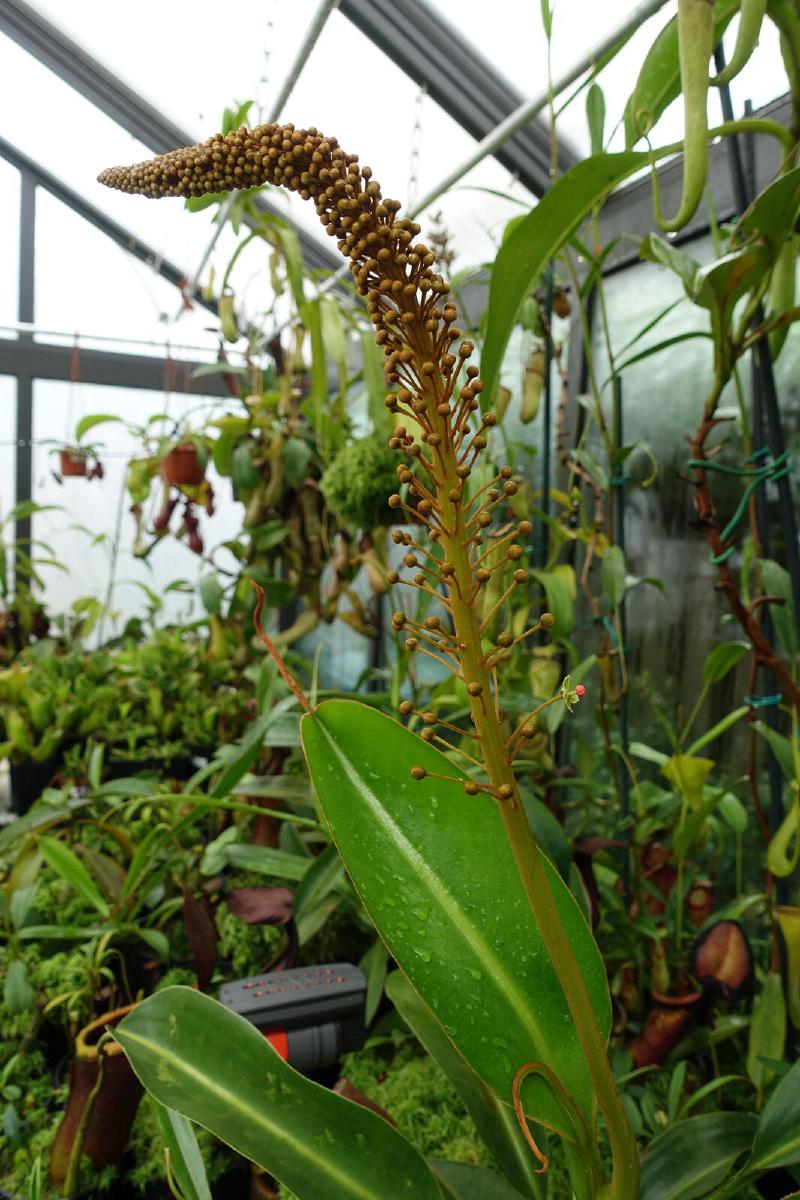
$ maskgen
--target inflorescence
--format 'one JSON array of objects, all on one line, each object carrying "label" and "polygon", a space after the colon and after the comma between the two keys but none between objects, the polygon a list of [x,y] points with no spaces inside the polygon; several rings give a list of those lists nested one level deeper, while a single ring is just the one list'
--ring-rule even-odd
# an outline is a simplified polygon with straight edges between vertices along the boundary
[{"label": "inflorescence", "polygon": [[[515,788],[509,766],[520,745],[535,731],[535,711],[521,719],[511,736],[500,741],[496,667],[516,643],[555,622],[548,612],[520,636],[503,630],[486,649],[488,630],[514,591],[529,584],[523,543],[533,531],[529,520],[515,522],[485,543],[496,509],[519,491],[511,467],[503,466],[493,480],[470,495],[469,480],[497,417],[481,408],[482,385],[477,367],[467,363],[475,348],[456,325],[457,312],[431,249],[418,240],[420,225],[399,216],[400,202],[383,197],[370,169],[317,130],[270,124],[212,137],[201,145],[168,153],[148,162],[105,170],[98,179],[107,186],[150,197],[173,196],[192,197],[266,183],[281,186],[314,201],[319,218],[348,260],[359,292],[365,296],[377,343],[384,349],[386,381],[392,386],[384,403],[396,422],[388,446],[406,457],[396,470],[400,489],[388,498],[389,506],[425,527],[431,543],[439,543],[441,554],[420,543],[403,527],[391,535],[406,551],[402,563],[415,574],[408,579],[390,570],[387,581],[407,584],[433,596],[445,607],[445,619],[430,615],[420,623],[398,610],[392,620],[397,633],[407,633],[406,650],[430,656],[464,682],[470,698],[475,737],[484,750],[483,766],[492,782],[462,781],[469,795],[483,790],[501,800],[513,799]],[[443,742],[434,727],[464,732],[429,712],[421,713],[423,739]],[[511,578],[489,606],[481,604],[493,575],[502,569]],[[423,768],[413,768],[414,778],[424,778]],[[402,703],[401,714],[409,715],[409,703]],[[499,769],[498,750],[505,762]]]}]

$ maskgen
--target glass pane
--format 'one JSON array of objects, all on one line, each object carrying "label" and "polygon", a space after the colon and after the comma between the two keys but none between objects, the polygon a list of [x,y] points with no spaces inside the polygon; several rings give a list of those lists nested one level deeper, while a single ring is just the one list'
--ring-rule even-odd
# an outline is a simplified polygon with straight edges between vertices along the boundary
[{"label": "glass pane", "polygon": [[[662,579],[665,592],[644,584],[637,586],[628,605],[628,668],[632,685],[631,718],[636,737],[646,738],[653,725],[653,701],[673,715],[680,704],[687,713],[698,695],[703,658],[715,641],[738,636],[738,626],[730,622],[727,605],[714,587],[719,573],[710,560],[710,549],[697,525],[687,461],[691,455],[685,439],[695,432],[712,379],[712,342],[701,336],[627,367],[622,372],[624,445],[636,447],[624,465],[631,482],[625,489],[625,531],[628,573],[641,579]],[[611,334],[617,362],[665,339],[708,327],[707,313],[685,301],[679,279],[653,264],[643,263],[612,275],[604,282]],[[800,330],[792,331],[775,370],[789,455],[800,447],[800,390],[796,382],[800,360]],[[720,445],[722,462],[741,467],[746,454],[741,434],[736,390],[730,384],[722,396],[719,412],[729,418],[709,435],[707,446]],[[747,681],[733,674],[710,693],[708,725],[741,702]],[[722,526],[735,513],[743,492],[740,478],[715,474],[712,494]],[[767,494],[774,555],[780,559],[780,525],[776,488],[770,484]],[[673,300],[683,300],[627,354],[623,345]],[[608,363],[600,328],[594,336],[595,361],[600,384],[608,377]],[[705,237],[687,247],[698,261],[709,261],[714,251]],[[749,409],[750,365],[746,360],[740,370],[744,401]],[[605,463],[604,449],[596,435],[586,440],[585,449]],[[741,546],[747,532],[743,524],[732,561],[735,572],[741,567]]]},{"label": "glass pane", "polygon": [[16,336],[12,330],[4,329],[3,325],[16,322],[18,315],[19,222],[20,177],[18,172],[0,157],[0,262],[2,266],[0,273],[0,337],[11,337]]},{"label": "glass pane", "polygon": [[16,473],[15,469],[16,431],[16,380],[12,377],[0,375],[0,521],[4,518],[14,503]]},{"label": "glass pane", "polygon": [[[174,355],[213,358],[218,340],[214,332],[215,317],[199,307],[182,320],[179,330],[172,324],[181,300],[177,289],[147,265],[122,249],[89,223],[40,187],[37,194],[35,317],[45,341],[64,341],[53,334],[80,335],[81,345],[95,345],[105,349],[130,349],[125,339],[136,340],[135,352],[164,355],[166,342],[174,343]],[[120,343],[104,340],[122,338]]]},{"label": "glass pane", "polygon": [[[178,427],[185,415],[201,409],[209,418],[229,405],[223,401],[174,394],[167,396],[141,390],[37,380],[34,386],[34,450],[33,497],[38,503],[59,505],[61,510],[37,515],[34,519],[35,536],[50,542],[68,573],[46,568],[47,605],[55,613],[68,612],[76,599],[89,595],[104,600],[111,586],[111,605],[114,615],[106,626],[106,636],[121,629],[131,616],[144,616],[147,607],[142,584],[164,598],[159,623],[201,615],[202,609],[193,595],[165,591],[169,584],[181,579],[194,583],[210,569],[208,564],[171,535],[155,546],[146,560],[133,555],[136,528],[124,482],[127,462],[141,447],[124,423],[99,426],[95,434],[104,468],[104,479],[67,478],[60,484],[53,473],[58,469],[57,446],[48,441],[66,434],[80,417],[92,413],[116,414],[132,425],[142,425],[151,414],[167,412]],[[220,567],[232,569],[235,564],[221,544],[240,529],[243,509],[231,499],[229,480],[222,480],[208,469],[218,506],[214,517],[199,514],[206,555],[212,554]],[[160,502],[160,488],[156,482],[144,513],[148,530]],[[119,552],[116,568],[112,573],[113,544],[119,528]]]}]

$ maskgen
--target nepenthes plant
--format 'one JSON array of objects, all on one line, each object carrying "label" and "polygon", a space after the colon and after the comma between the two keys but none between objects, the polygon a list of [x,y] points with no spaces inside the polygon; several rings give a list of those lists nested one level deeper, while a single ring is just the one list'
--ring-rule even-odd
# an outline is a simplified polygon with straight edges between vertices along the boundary
[{"label": "nepenthes plant", "polygon": [[[577,1200],[632,1200],[640,1195],[639,1152],[606,1054],[612,1015],[604,965],[577,901],[533,837],[515,774],[515,757],[536,730],[537,709],[508,720],[498,677],[504,661],[524,638],[545,636],[554,619],[546,612],[520,633],[498,618],[516,591],[528,589],[527,548],[533,525],[518,517],[498,534],[494,519],[519,488],[510,465],[487,482],[478,467],[497,419],[472,356],[473,346],[457,328],[458,311],[417,224],[399,215],[400,204],[383,196],[369,169],[315,129],[269,125],[239,130],[136,166],[103,172],[103,184],[147,196],[195,196],[270,183],[314,202],[320,221],[348,261],[383,352],[399,484],[388,503],[407,522],[392,533],[403,554],[403,571],[389,572],[389,585],[407,584],[432,602],[418,620],[399,608],[392,621],[408,652],[431,656],[453,673],[469,702],[469,728],[454,726],[404,700],[399,712],[421,726],[421,736],[369,705],[337,698],[312,706],[286,669],[255,613],[256,626],[302,710],[303,746],[322,815],[366,910],[398,967],[386,989],[408,1023],[463,1091],[495,1159],[521,1195],[541,1198],[553,1139]],[[191,1183],[186,1117],[205,1126],[305,1199],[474,1197],[482,1184],[460,1183],[447,1168],[431,1166],[382,1119],[304,1080],[278,1058],[255,1029],[210,999],[186,989],[168,989],[144,1001],[114,1032],[149,1092],[173,1112],[169,1149]],[[559,225],[551,240],[554,253],[589,206],[576,203],[563,224],[564,179],[537,208],[538,219]],[[598,185],[603,193],[648,157],[619,154]],[[777,1089],[758,1126],[770,1125],[770,1104],[784,1112],[799,1078],[793,1069]],[[550,702],[573,707],[584,691],[566,680]],[[752,1145],[754,1125],[750,1120],[723,1172]],[[766,1169],[757,1131],[749,1172]],[[497,349],[484,367],[496,377]]]},{"label": "nepenthes plant", "polygon": [[[497,670],[514,644],[553,623],[548,613],[516,637],[505,629],[491,642],[486,633],[511,592],[530,583],[524,563],[532,525],[522,519],[487,549],[485,534],[494,510],[518,490],[510,465],[482,488],[470,482],[497,416],[481,407],[480,371],[468,362],[474,347],[457,329],[457,311],[417,224],[399,216],[399,202],[384,197],[369,168],[316,130],[269,125],[237,131],[131,168],[112,168],[99,177],[108,186],[147,196],[195,196],[269,181],[314,201],[319,218],[348,261],[385,356],[386,405],[396,422],[389,446],[399,452],[398,489],[389,506],[423,524],[424,543],[401,526],[393,537],[405,549],[403,582],[434,596],[444,612],[416,622],[398,610],[392,624],[408,634],[406,649],[432,655],[464,683],[469,698],[472,742],[480,748],[461,773],[436,746],[444,722],[424,711],[421,739],[385,715],[354,701],[329,700],[313,711],[304,696],[303,745],[321,809],[361,899],[394,958],[463,1058],[503,1105],[514,1109],[533,1153],[530,1169],[547,1170],[548,1162],[528,1124],[532,1121],[562,1138],[574,1192],[579,1196],[636,1197],[639,1154],[606,1057],[611,1010],[603,965],[579,906],[532,836],[514,772],[514,755],[535,730],[534,710],[510,728],[502,709]],[[482,620],[477,600],[497,570],[512,566],[508,585]],[[610,1179],[605,1181],[597,1149],[599,1114],[613,1155]],[[136,1016],[120,1034],[138,1070]],[[583,692],[566,681],[555,699],[571,707]]]}]

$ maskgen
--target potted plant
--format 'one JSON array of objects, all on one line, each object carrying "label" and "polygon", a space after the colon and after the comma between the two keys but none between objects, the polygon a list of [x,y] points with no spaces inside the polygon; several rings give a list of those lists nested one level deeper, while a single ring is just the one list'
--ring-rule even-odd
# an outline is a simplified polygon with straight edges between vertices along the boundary
[{"label": "potted plant", "polygon": [[82,418],[76,425],[74,441],[66,443],[55,443],[55,451],[59,457],[58,479],[73,477],[103,478],[104,470],[99,454],[102,448],[100,444],[84,442],[84,438],[89,431],[100,424],[119,421],[120,418],[110,414],[94,414]]},{"label": "potted plant", "polygon": [[168,485],[180,487],[195,487],[203,484],[208,457],[208,449],[205,439],[196,435],[188,435],[177,441],[171,441],[160,457],[159,473]]}]

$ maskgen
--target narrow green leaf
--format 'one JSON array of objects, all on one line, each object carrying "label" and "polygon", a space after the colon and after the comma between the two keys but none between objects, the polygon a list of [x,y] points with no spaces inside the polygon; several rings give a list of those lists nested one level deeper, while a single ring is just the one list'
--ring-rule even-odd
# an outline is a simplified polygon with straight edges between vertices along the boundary
[{"label": "narrow green leaf", "polygon": [[706,1194],[725,1179],[738,1158],[750,1149],[757,1122],[755,1115],[743,1113],[714,1113],[698,1116],[678,1123],[652,1142],[642,1163],[641,1200],[693,1200]]},{"label": "narrow green leaf", "polygon": [[273,1175],[302,1200],[391,1200],[412,1195],[416,1200],[440,1200],[437,1184],[420,1155],[382,1118],[305,1079],[285,1063],[255,1027],[211,998],[186,987],[163,989],[143,1002],[113,1031],[146,1089],[162,1104],[205,1127],[243,1156]]},{"label": "narrow green leaf", "polygon": [[211,794],[215,798],[224,798],[252,767],[261,751],[265,736],[276,715],[276,710],[271,712],[251,722],[246,732],[237,745],[237,752],[226,765]]},{"label": "narrow green leaf", "polygon": [[233,450],[231,456],[231,475],[237,487],[248,490],[258,487],[261,481],[261,474],[254,462],[253,455],[253,441],[248,438],[239,443]]},{"label": "narrow green leaf", "polygon": [[[546,1196],[547,1188],[533,1173],[535,1161],[520,1129],[513,1109],[501,1102],[467,1064],[455,1048],[432,1011],[423,1001],[401,971],[393,971],[387,980],[386,993],[412,1031],[445,1074],[471,1116],[481,1139],[490,1151],[497,1165],[522,1196],[537,1200]],[[537,1140],[544,1142],[543,1131],[536,1130]]]},{"label": "narrow green leaf", "polygon": [[643,260],[653,262],[667,267],[680,278],[689,294],[693,292],[696,277],[701,265],[684,250],[668,241],[656,233],[650,233],[643,240],[640,247],[640,256]]},{"label": "narrow green leaf", "polygon": [[781,1060],[785,1048],[787,1021],[787,1012],[782,979],[778,971],[769,971],[754,1006],[750,1025],[747,1060],[747,1073],[754,1085],[761,1090],[773,1074],[763,1062],[764,1058]]},{"label": "narrow green leaf", "polygon": [[788,1166],[800,1162],[800,1122],[797,1117],[800,1110],[800,1062],[796,1062],[780,1081],[765,1107],[758,1124],[751,1157],[747,1164],[748,1171],[762,1171],[782,1166]]},{"label": "narrow green leaf", "polygon": [[631,742],[629,749],[631,754],[635,757],[641,758],[645,760],[661,767],[667,764],[669,760],[669,756],[658,750],[643,743],[637,742]]},{"label": "narrow green leaf", "polygon": [[605,119],[605,100],[602,88],[596,83],[592,83],[587,92],[586,103],[587,122],[589,129],[591,154],[598,154],[603,151]]},{"label": "narrow green leaf", "polygon": [[533,572],[534,577],[544,589],[548,610],[557,618],[552,630],[552,637],[556,639],[568,636],[574,627],[574,592],[573,588],[574,574],[571,580],[562,570],[558,567],[548,570],[538,570]]},{"label": "narrow green leaf", "polygon": [[221,611],[221,606],[224,593],[216,574],[211,573],[202,577],[198,584],[198,589],[202,603],[207,613],[211,615],[219,615]]},{"label": "narrow green leaf", "polygon": [[310,400],[313,406],[323,408],[327,401],[328,393],[327,370],[321,314],[320,299],[305,302],[300,313],[300,317],[309,335],[311,350]]},{"label": "narrow green leaf", "polygon": [[732,832],[740,836],[745,833],[749,822],[747,809],[733,792],[725,792],[720,799],[718,807],[720,814]]},{"label": "narrow green leaf", "polygon": [[787,780],[791,782],[796,778],[794,754],[791,741],[785,736],[774,730],[763,721],[757,721],[754,728],[768,743],[782,772]]},{"label": "narrow green leaf", "polygon": [[625,592],[626,570],[625,554],[619,545],[610,545],[602,557],[602,584],[605,597],[611,607],[615,608],[621,603]]},{"label": "narrow green leaf", "polygon": [[386,392],[384,372],[384,357],[376,343],[372,329],[361,330],[360,343],[363,376],[367,395],[368,409],[373,433],[383,439],[388,438],[390,429],[389,415],[384,403]]},{"label": "narrow green leaf", "polygon": [[707,1097],[727,1085],[734,1082],[739,1083],[746,1081],[746,1077],[741,1075],[725,1075],[716,1077],[700,1087],[693,1093],[682,1106],[679,1115],[681,1119],[687,1116],[693,1107],[694,1107]]},{"label": "narrow green leaf", "polygon": [[751,649],[750,644],[744,641],[735,641],[716,645],[707,656],[703,666],[703,681],[711,686],[725,677]]},{"label": "narrow green leaf", "polygon": [[78,444],[82,441],[86,433],[97,426],[104,423],[120,423],[122,419],[119,416],[110,414],[96,414],[92,415],[87,415],[77,422],[75,430],[75,437]]},{"label": "narrow green leaf", "polygon": [[295,305],[299,311],[306,301],[304,290],[304,282],[305,276],[303,254],[297,229],[291,224],[282,218],[276,218],[273,213],[271,223],[272,227],[284,258],[287,276]]},{"label": "narrow green leaf", "polygon": [[58,839],[42,834],[37,841],[47,864],[68,883],[78,895],[93,907],[105,918],[110,914],[110,907],[85,867],[70,848]]},{"label": "narrow green leaf", "polygon": [[668,1114],[671,1123],[675,1121],[677,1116],[680,1100],[685,1082],[687,1067],[685,1059],[677,1064],[671,1075],[668,1093]]},{"label": "narrow green leaf", "polygon": [[34,998],[34,990],[30,981],[27,968],[24,962],[18,959],[14,959],[7,964],[4,983],[4,997],[5,1003],[10,1012],[14,1014],[19,1014],[30,1009]]},{"label": "narrow green leaf", "polygon": [[483,398],[485,408],[493,405],[502,358],[521,306],[549,262],[576,231],[589,213],[614,187],[649,161],[647,153],[630,152],[595,155],[579,163],[563,175],[519,224],[501,247],[492,270],[485,339],[481,362],[481,372],[485,387]]},{"label": "narrow green leaf", "polygon": [[[430,774],[452,776],[455,768],[448,759],[391,718],[356,701],[330,700],[302,720],[301,737],[320,806],[362,901],[390,951],[420,994],[434,1008],[446,1031],[471,1066],[503,1100],[510,1101],[513,1078],[519,1064],[536,1060],[548,1064],[589,1121],[593,1121],[594,1097],[586,1066],[559,984],[527,902],[496,805],[465,796],[461,783],[429,778],[419,783],[410,778],[410,766],[420,763]],[[605,968],[580,910],[552,864],[544,858],[548,882],[581,968],[602,1030],[607,1035],[611,1018]],[[540,1077],[529,1076],[522,1088],[526,1111],[569,1133],[563,1108]]]},{"label": "narrow green leaf", "polygon": [[344,868],[335,845],[329,844],[318,856],[310,861],[295,893],[294,902],[296,914],[299,919],[327,897],[344,880]]},{"label": "narrow green leaf", "polygon": [[170,1169],[179,1186],[184,1200],[212,1200],[204,1164],[193,1127],[186,1117],[148,1097],[156,1124],[169,1156]]},{"label": "narrow green leaf", "polygon": [[687,750],[687,755],[695,755],[701,749],[714,741],[742,718],[748,715],[750,710],[748,706],[744,705],[732,711],[699,737]]},{"label": "narrow green leaf", "polygon": [[309,858],[269,847],[233,843],[223,847],[222,856],[227,863],[239,870],[257,873],[270,877],[294,881],[301,881],[309,869]]},{"label": "narrow green leaf", "polygon": [[363,956],[359,965],[365,977],[367,984],[367,988],[365,1004],[365,1022],[367,1026],[372,1022],[383,995],[388,965],[388,952],[381,940],[377,937]]},{"label": "narrow green leaf", "polygon": [[794,618],[792,587],[788,571],[775,561],[767,559],[762,561],[761,565],[764,587],[767,594],[780,597],[785,603],[770,605],[770,612],[779,642],[786,653],[793,656],[798,653],[798,638],[796,624]]}]

